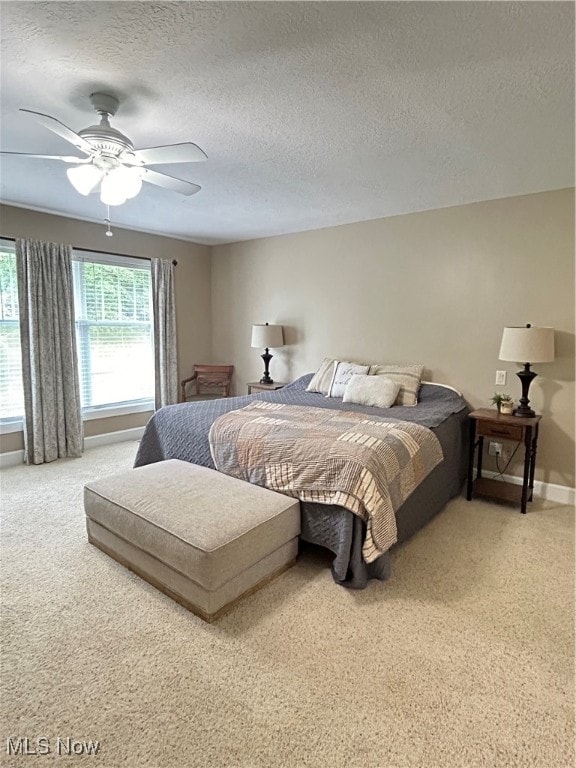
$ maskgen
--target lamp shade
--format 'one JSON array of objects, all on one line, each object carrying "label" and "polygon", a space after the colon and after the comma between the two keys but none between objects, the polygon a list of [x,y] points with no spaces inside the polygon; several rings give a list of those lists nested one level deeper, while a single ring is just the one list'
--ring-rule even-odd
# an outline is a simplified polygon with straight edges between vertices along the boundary
[{"label": "lamp shade", "polygon": [[102,180],[100,190],[100,198],[102,203],[110,206],[121,205],[126,202],[127,198],[123,188],[119,185],[115,184],[112,174],[106,174]]},{"label": "lamp shade", "polygon": [[87,164],[77,166],[67,169],[67,175],[70,182],[79,193],[86,196],[94,189],[104,176],[103,172],[91,164]]},{"label": "lamp shade", "polygon": [[284,345],[283,334],[283,327],[280,325],[258,324],[252,326],[252,331],[251,346],[257,348],[276,348]]},{"label": "lamp shade", "polygon": [[120,165],[109,173],[106,178],[123,197],[130,199],[138,195],[142,187],[142,181],[141,172],[139,168],[132,167],[132,168]]},{"label": "lamp shade", "polygon": [[503,333],[499,355],[500,360],[522,363],[531,363],[550,362],[554,360],[554,329],[550,327],[533,327],[529,325],[521,327],[505,327]]}]

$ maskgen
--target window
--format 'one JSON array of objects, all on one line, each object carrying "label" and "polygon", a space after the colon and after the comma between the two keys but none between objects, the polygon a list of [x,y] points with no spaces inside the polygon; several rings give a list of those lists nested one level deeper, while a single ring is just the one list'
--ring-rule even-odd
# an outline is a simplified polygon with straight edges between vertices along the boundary
[{"label": "window", "polygon": [[94,410],[110,406],[145,405],[151,407],[154,396],[154,361],[150,261],[85,252],[74,250],[73,261],[76,326],[82,403],[83,409]]},{"label": "window", "polygon": [[[73,258],[74,295],[81,398],[84,416],[90,418],[110,408],[148,409],[153,407],[154,391],[154,365],[150,262],[145,260],[84,252],[74,250]],[[18,427],[24,413],[15,246],[12,242],[0,239],[0,421],[5,429],[10,431]]]},{"label": "window", "polygon": [[12,420],[21,419],[24,411],[21,360],[18,299],[15,250],[13,243],[5,240],[0,240],[0,420],[8,423]]}]

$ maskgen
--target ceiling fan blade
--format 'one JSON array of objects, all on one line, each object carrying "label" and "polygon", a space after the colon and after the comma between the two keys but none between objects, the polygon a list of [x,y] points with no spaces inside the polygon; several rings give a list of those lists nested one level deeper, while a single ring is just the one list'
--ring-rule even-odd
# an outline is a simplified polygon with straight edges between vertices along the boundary
[{"label": "ceiling fan blade", "polygon": [[20,109],[20,111],[30,114],[40,123],[53,132],[71,143],[84,152],[88,154],[93,153],[93,147],[86,140],[66,126],[54,117],[30,110],[26,109]]},{"label": "ceiling fan blade", "polygon": [[24,153],[20,152],[0,151],[0,155],[16,156],[23,157],[28,157],[40,159],[45,159],[58,160],[67,163],[86,163],[91,162],[91,158],[83,158],[72,156],[45,155],[41,154]]},{"label": "ceiling fan blade", "polygon": [[192,195],[200,191],[201,187],[193,183],[183,180],[155,171],[143,167],[141,170],[143,180],[158,186],[166,188],[180,193],[187,196]]},{"label": "ceiling fan blade", "polygon": [[183,143],[136,150],[133,153],[138,164],[150,165],[195,162],[207,160],[206,154],[195,144],[189,142]]}]

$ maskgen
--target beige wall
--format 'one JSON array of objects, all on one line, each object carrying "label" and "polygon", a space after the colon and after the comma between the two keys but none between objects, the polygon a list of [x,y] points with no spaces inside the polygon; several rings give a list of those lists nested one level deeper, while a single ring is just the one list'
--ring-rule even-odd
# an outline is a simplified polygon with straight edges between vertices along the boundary
[{"label": "beige wall", "polygon": [[[520,390],[514,364],[497,361],[502,326],[528,322],[556,327],[557,358],[554,363],[533,366],[539,375],[530,389],[532,404],[543,415],[537,479],[573,487],[574,481],[574,191],[564,190],[402,216],[298,234],[210,248],[178,240],[118,229],[112,241],[104,236],[104,226],[7,206],[0,206],[0,234],[9,237],[25,236],[132,255],[159,256],[178,259],[176,290],[180,378],[189,373],[193,362],[228,362],[236,365],[236,393],[244,393],[246,381],[261,378],[260,352],[250,347],[250,326],[256,322],[277,322],[285,326],[287,346],[274,351],[270,370],[274,379],[288,381],[316,368],[324,355],[370,361],[424,362],[427,376],[460,387],[473,407],[487,406],[496,388],[518,397]],[[150,413],[85,422],[87,436],[144,425]],[[0,452],[22,448],[22,433],[1,436]],[[507,387],[494,387],[495,369],[508,370]]]},{"label": "beige wall", "polygon": [[[356,360],[425,364],[427,377],[459,387],[473,407],[487,407],[495,389],[521,396],[515,365],[497,360],[504,325],[548,325],[556,328],[557,359],[551,364],[534,365],[537,377],[530,390],[532,406],[543,414],[536,479],[574,487],[574,190],[562,190],[401,216],[213,248],[212,281],[212,355],[236,364],[237,393],[244,393],[246,381],[260,378],[263,369],[258,350],[250,348],[250,332],[252,323],[273,322],[285,326],[287,345],[275,351],[270,370],[274,379],[288,381],[315,369],[325,355]],[[496,368],[508,370],[508,385],[496,389],[494,382]]]},{"label": "beige wall", "polygon": [[[137,256],[168,258],[177,259],[175,288],[178,337],[178,353],[179,379],[190,374],[193,362],[211,362],[211,264],[210,247],[193,243],[114,227],[114,238],[106,237],[104,224],[97,224],[5,205],[0,205],[0,235],[6,237],[24,237],[70,244],[77,247]],[[148,412],[85,422],[85,434],[89,436],[144,425],[152,414]],[[22,449],[22,433],[2,435],[0,452]]]}]

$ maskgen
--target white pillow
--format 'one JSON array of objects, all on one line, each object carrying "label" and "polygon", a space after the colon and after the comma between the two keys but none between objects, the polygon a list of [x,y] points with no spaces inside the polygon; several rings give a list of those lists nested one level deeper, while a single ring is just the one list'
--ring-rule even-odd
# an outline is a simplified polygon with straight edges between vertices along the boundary
[{"label": "white pillow", "polygon": [[370,366],[357,364],[348,362],[341,362],[335,361],[333,375],[330,387],[327,396],[330,397],[343,397],[346,386],[354,374],[367,374]]},{"label": "white pillow", "polygon": [[326,356],[305,390],[309,392],[315,392],[328,395],[334,372],[334,363],[338,361],[327,357]]},{"label": "white pillow", "polygon": [[353,375],[346,386],[343,398],[343,402],[348,402],[382,408],[388,408],[392,406],[396,399],[400,388],[400,384],[382,375]]}]

